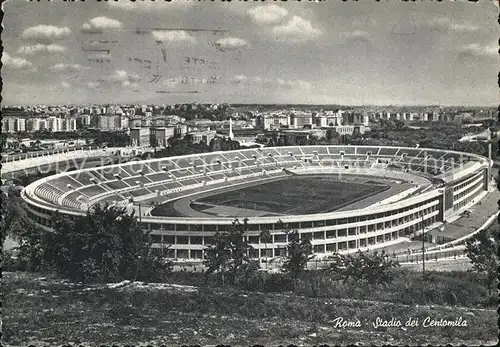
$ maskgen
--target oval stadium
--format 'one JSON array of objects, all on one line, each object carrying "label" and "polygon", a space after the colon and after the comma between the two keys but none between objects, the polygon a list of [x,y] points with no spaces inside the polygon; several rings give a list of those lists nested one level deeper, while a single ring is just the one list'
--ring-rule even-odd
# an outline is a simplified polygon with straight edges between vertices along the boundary
[{"label": "oval stadium", "polygon": [[[97,204],[109,204],[134,210],[143,227],[151,231],[153,247],[168,246],[169,257],[178,261],[202,261],[205,247],[211,244],[215,233],[226,230],[237,219],[245,222],[247,241],[252,247],[249,258],[279,257],[285,255],[288,240],[282,224],[310,239],[316,254],[327,255],[336,252],[352,252],[379,248],[401,242],[418,233],[438,227],[480,201],[487,194],[490,174],[490,163],[487,158],[472,154],[432,149],[370,146],[295,146],[291,147],[269,147],[199,154],[138,161],[61,173],[41,179],[25,187],[21,194],[26,203],[30,219],[41,227],[49,228],[52,214],[57,211],[70,217],[84,215]],[[259,237],[262,230],[270,230],[273,239],[265,244]]]}]

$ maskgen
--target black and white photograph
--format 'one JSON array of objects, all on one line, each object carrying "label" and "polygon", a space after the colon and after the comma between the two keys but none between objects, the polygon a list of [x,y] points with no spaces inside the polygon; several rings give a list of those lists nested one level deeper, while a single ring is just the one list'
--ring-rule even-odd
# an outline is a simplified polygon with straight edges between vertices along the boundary
[{"label": "black and white photograph", "polygon": [[336,0],[299,1],[73,0],[8,0],[2,2],[1,181],[2,277],[1,343],[5,346],[340,346],[497,345],[500,196],[499,1],[431,0],[416,1]]}]

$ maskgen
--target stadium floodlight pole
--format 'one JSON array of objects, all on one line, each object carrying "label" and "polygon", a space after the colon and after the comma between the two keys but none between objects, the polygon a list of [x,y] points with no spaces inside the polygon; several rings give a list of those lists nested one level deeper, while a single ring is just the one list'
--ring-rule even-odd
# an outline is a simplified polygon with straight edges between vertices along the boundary
[{"label": "stadium floodlight pole", "polygon": [[424,243],[425,238],[424,237],[425,235],[424,230],[425,232],[424,219],[425,215],[423,211],[422,216],[422,254],[423,278],[425,278],[425,241]]},{"label": "stadium floodlight pole", "polygon": [[491,182],[491,178],[492,172],[491,174],[492,168],[492,148],[491,139],[491,135],[490,133],[488,144],[488,164],[487,185],[487,189],[489,190]]},{"label": "stadium floodlight pole", "polygon": [[142,214],[141,205],[140,203],[138,204],[139,210],[139,222],[141,230],[142,232]]}]

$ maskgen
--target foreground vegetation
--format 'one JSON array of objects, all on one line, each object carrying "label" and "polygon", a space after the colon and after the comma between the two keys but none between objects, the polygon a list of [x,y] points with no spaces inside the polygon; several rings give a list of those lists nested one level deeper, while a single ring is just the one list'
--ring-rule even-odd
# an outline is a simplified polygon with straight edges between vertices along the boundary
[{"label": "foreground vegetation", "polygon": [[[228,231],[216,233],[213,246],[207,248],[205,264],[209,270],[204,273],[171,272],[172,264],[163,260],[168,249],[152,252],[149,232],[142,229],[135,216],[121,209],[107,207],[94,209],[87,217],[67,219],[55,214],[53,220],[53,233],[31,225],[21,213],[23,209],[12,201],[4,211],[3,228],[10,231],[20,241],[19,256],[15,261],[4,254],[2,267],[14,271],[5,274],[2,282],[3,302],[3,341],[5,345],[48,344],[164,344],[171,345],[194,344],[261,345],[376,344],[408,345],[437,344],[495,345],[497,341],[496,307],[498,303],[496,271],[497,267],[498,230],[488,230],[478,234],[467,243],[467,253],[473,264],[474,272],[423,273],[402,269],[383,254],[338,255],[331,268],[313,271],[303,270],[313,254],[310,240],[299,237],[297,230],[286,230],[288,244],[281,274],[260,271],[257,263],[248,259],[249,244],[243,240],[247,220],[235,221]],[[460,325],[456,326],[431,326],[428,322],[443,319]],[[263,231],[260,238],[269,242],[269,232]],[[110,286],[105,282],[128,281]],[[410,319],[417,323],[410,326],[405,325]],[[155,284],[135,281],[160,282]]]},{"label": "foreground vegetation", "polygon": [[[292,344],[316,345],[323,343],[343,345],[355,343],[381,345],[385,343],[411,345],[453,343],[471,345],[494,345],[497,336],[496,313],[496,301],[486,304],[487,297],[480,285],[475,284],[467,272],[462,277],[432,274],[427,282],[416,286],[420,279],[420,274],[408,272],[401,277],[401,292],[394,292],[395,288],[366,288],[358,285],[355,291],[351,286],[332,288],[327,298],[316,298],[288,293],[272,293],[250,292],[228,287],[216,288],[209,284],[197,287],[169,286],[164,287],[130,284],[117,288],[104,285],[84,286],[37,274],[5,273],[2,284],[4,295],[4,341],[5,345],[50,344],[133,344],[172,345],[193,344],[208,345],[227,344],[235,346],[257,344],[267,345]],[[424,327],[422,322],[426,318],[452,320],[461,318],[467,321],[467,327]],[[416,302],[441,302],[448,289],[455,291],[457,304],[466,303],[468,307],[454,307],[447,305],[422,306]],[[393,316],[402,322],[402,327],[373,327],[378,317],[389,321]],[[359,327],[340,327],[338,317],[361,322]],[[405,327],[404,323],[411,317],[419,320],[419,327]],[[305,276],[299,283],[299,292],[307,293]],[[193,279],[185,274],[174,274],[171,281],[178,282],[182,277]],[[406,294],[402,289],[405,280],[408,286]]]}]

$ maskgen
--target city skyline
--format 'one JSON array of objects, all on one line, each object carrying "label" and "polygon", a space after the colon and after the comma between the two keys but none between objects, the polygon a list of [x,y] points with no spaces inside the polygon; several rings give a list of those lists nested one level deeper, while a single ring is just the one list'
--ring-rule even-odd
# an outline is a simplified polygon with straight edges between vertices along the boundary
[{"label": "city skyline", "polygon": [[258,4],[246,3],[145,2],[73,3],[63,5],[54,0],[50,3],[8,2],[3,5],[5,13],[2,39],[4,46],[2,77],[4,82],[2,104],[161,104],[190,103],[293,104],[388,105],[493,106],[498,104],[497,79],[498,67],[498,7],[492,2],[394,3],[380,4],[375,2]]}]

